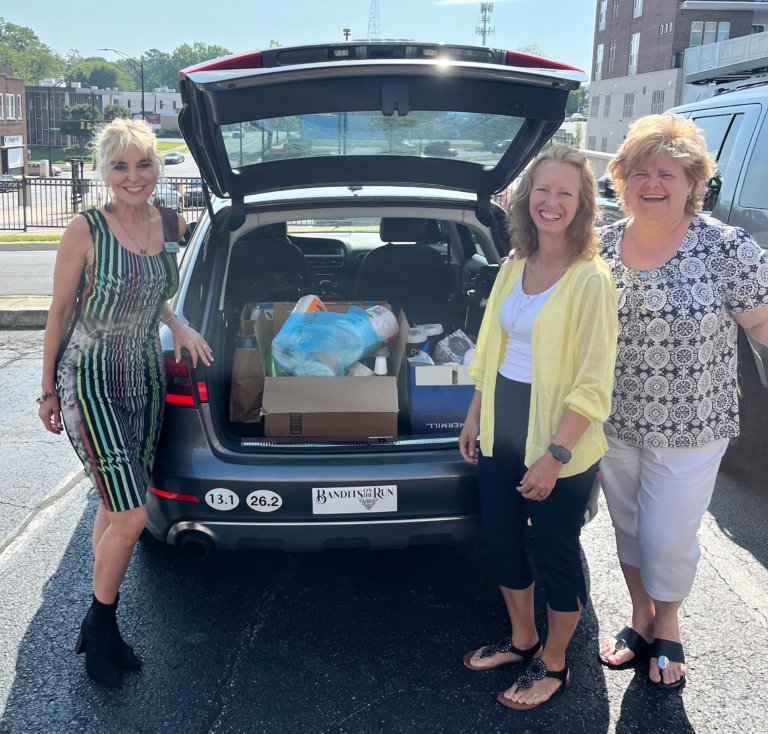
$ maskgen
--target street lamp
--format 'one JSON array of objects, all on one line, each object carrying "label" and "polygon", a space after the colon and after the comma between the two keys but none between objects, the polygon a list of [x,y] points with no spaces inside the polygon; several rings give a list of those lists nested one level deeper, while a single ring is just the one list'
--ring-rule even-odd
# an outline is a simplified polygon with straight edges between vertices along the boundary
[{"label": "street lamp", "polygon": [[116,53],[126,59],[131,65],[134,71],[139,73],[141,90],[141,119],[145,120],[144,77],[144,68],[143,59],[137,60],[123,52],[113,48],[100,48],[96,50],[108,51]]}]

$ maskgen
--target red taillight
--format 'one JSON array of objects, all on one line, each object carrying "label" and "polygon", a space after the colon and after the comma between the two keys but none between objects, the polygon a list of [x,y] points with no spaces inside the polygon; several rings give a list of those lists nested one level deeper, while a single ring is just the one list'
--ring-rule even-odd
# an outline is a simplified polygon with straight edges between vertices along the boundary
[{"label": "red taillight", "polygon": [[507,51],[507,58],[506,62],[508,66],[514,66],[526,68],[535,68],[557,70],[575,71],[585,73],[582,69],[550,59],[530,54],[514,51]]},{"label": "red taillight", "polygon": [[262,68],[262,54],[260,51],[252,52],[221,57],[207,61],[185,68],[179,72],[179,76],[185,76],[191,73],[205,71],[218,71]]},{"label": "red taillight", "polygon": [[194,407],[196,403],[194,395],[192,382],[187,361],[183,358],[177,363],[173,355],[164,356],[167,385],[166,394],[166,402],[172,404],[184,406]]},{"label": "red taillight", "polygon": [[149,492],[165,499],[172,500],[196,503],[201,501],[197,496],[192,495],[161,490],[152,486],[148,487]]},{"label": "red taillight", "polygon": [[198,396],[201,402],[208,402],[207,384],[203,381],[199,381],[196,383]]}]

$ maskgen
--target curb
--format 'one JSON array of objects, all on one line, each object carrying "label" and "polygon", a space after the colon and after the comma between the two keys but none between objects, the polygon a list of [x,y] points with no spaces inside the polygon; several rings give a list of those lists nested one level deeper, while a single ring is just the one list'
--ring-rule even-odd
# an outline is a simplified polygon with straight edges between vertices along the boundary
[{"label": "curb", "polygon": [[51,301],[50,296],[8,296],[0,298],[0,329],[40,329],[45,328]]}]

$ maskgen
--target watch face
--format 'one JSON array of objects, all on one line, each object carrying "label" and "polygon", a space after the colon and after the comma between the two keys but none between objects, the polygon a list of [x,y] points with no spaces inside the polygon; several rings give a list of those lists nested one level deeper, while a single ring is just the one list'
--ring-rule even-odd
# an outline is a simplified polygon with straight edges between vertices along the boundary
[{"label": "watch face", "polygon": [[564,464],[568,463],[571,458],[571,452],[561,446],[552,443],[548,449],[555,459]]}]

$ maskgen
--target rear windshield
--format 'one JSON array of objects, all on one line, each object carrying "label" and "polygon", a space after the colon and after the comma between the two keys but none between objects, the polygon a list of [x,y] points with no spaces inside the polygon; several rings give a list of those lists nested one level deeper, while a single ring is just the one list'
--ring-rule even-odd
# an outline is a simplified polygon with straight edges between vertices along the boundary
[{"label": "rear windshield", "polygon": [[379,111],[324,113],[272,118],[221,126],[220,130],[231,168],[235,170],[263,162],[324,156],[408,156],[441,158],[465,161],[493,168],[521,130],[525,118],[481,113],[457,112],[415,112],[402,116],[385,116]]}]

